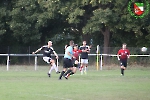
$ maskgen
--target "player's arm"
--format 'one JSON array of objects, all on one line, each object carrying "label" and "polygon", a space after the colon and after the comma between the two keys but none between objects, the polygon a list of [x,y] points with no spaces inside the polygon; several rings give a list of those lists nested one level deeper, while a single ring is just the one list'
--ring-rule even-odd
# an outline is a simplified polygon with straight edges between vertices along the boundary
[{"label": "player's arm", "polygon": [[130,58],[130,51],[128,49],[128,53],[127,57]]},{"label": "player's arm", "polygon": [[78,50],[79,53],[83,52],[81,51],[83,50]]},{"label": "player's arm", "polygon": [[119,50],[117,56],[118,60],[120,60],[120,52]]},{"label": "player's arm", "polygon": [[80,48],[81,51],[83,52],[87,52],[87,49]]},{"label": "player's arm", "polygon": [[88,46],[87,53],[90,53],[91,47],[92,46]]},{"label": "player's arm", "polygon": [[73,58],[75,58],[75,56],[68,51],[67,54]]},{"label": "player's arm", "polygon": [[38,49],[34,52],[31,53],[34,54],[35,54],[42,50],[42,47]]}]

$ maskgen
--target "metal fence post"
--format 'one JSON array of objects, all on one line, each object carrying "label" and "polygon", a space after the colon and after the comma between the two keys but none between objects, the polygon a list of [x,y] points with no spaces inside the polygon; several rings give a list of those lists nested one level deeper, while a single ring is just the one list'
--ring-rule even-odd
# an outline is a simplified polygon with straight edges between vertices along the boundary
[{"label": "metal fence post", "polygon": [[7,72],[9,69],[9,60],[10,62],[9,58],[9,54],[8,53],[7,60]]},{"label": "metal fence post", "polygon": [[35,70],[37,70],[37,54],[35,57]]}]

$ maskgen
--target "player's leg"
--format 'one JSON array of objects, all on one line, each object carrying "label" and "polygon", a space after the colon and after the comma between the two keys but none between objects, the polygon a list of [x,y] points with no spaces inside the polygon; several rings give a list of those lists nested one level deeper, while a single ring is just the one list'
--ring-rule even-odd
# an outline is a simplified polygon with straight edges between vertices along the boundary
[{"label": "player's leg", "polygon": [[124,76],[124,70],[126,70],[127,64],[127,60],[122,60],[121,63],[121,75]]},{"label": "player's leg", "polygon": [[52,62],[50,62],[51,58],[49,57],[43,57],[43,60],[50,65],[48,73],[47,73],[50,78],[51,75],[51,71],[55,68],[52,67],[50,63]]},{"label": "player's leg", "polygon": [[124,60],[123,63],[123,69],[122,67],[123,71],[123,77],[124,75],[124,71],[126,70],[127,64],[127,60]]},{"label": "player's leg", "polygon": [[88,59],[85,59],[85,66],[84,73],[87,74],[87,69],[88,63]]},{"label": "player's leg", "polygon": [[75,62],[70,59],[68,59],[68,63],[67,63],[69,67],[69,68],[65,74],[64,75],[65,78],[68,79],[67,74],[70,74],[73,70],[73,62]]},{"label": "player's leg", "polygon": [[123,62],[124,61],[120,60],[120,64],[121,74],[123,77],[124,73],[124,67]]},{"label": "player's leg", "polygon": [[67,63],[68,63],[67,59],[64,58],[63,61],[63,69],[59,77],[59,80],[63,79],[62,78],[62,77],[66,71],[68,66]]},{"label": "player's leg", "polygon": [[84,61],[86,60],[82,59],[81,60],[81,66],[80,67],[81,75],[83,75],[83,70],[85,63]]},{"label": "player's leg", "polygon": [[51,63],[51,65],[53,68],[53,70],[54,68],[57,74],[61,72],[58,71],[58,67],[56,65],[54,60],[52,58],[50,61]]},{"label": "player's leg", "polygon": [[66,75],[66,77],[70,77],[68,76],[75,74],[77,70],[78,64],[78,60],[75,60],[73,66],[75,67],[73,67],[71,72]]}]

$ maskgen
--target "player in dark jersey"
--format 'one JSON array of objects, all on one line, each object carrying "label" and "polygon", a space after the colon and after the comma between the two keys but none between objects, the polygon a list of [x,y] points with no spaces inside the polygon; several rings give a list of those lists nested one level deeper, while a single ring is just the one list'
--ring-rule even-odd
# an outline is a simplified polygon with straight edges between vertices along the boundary
[{"label": "player in dark jersey", "polygon": [[49,64],[51,65],[48,73],[49,78],[51,76],[51,72],[54,68],[57,74],[61,72],[58,71],[58,68],[55,63],[55,62],[51,57],[52,52],[56,57],[56,59],[58,59],[58,55],[57,54],[54,50],[52,46],[52,41],[48,41],[48,44],[43,46],[31,54],[35,54],[42,50],[43,52],[43,60]]},{"label": "player in dark jersey", "polygon": [[88,62],[88,54],[90,51],[90,47],[86,45],[86,41],[83,41],[83,45],[79,47],[81,48],[78,49],[82,50],[81,57],[81,67],[80,65],[81,76],[83,73],[83,68],[85,65],[85,71],[84,69],[85,75],[87,73],[86,70],[87,70]]},{"label": "player in dark jersey", "polygon": [[120,59],[121,71],[121,75],[124,76],[124,71],[127,67],[127,60],[130,56],[129,57],[130,53],[130,52],[127,48],[126,50],[126,45],[128,44],[124,43],[122,45],[122,49],[119,50],[117,55],[118,59],[119,61]]}]

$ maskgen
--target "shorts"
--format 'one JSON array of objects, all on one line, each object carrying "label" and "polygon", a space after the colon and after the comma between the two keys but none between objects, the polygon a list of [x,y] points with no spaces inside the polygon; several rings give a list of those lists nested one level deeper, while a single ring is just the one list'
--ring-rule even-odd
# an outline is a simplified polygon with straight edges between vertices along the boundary
[{"label": "shorts", "polygon": [[65,58],[63,60],[63,68],[68,68],[73,67],[73,64],[71,59]]},{"label": "shorts", "polygon": [[[77,67],[78,68],[80,66],[79,61],[78,64],[75,64],[76,59],[72,59],[73,67]],[[78,60],[77,61],[78,61]]]},{"label": "shorts", "polygon": [[43,57],[43,60],[49,64],[50,64],[50,60],[52,60],[52,58],[48,57]]},{"label": "shorts", "polygon": [[127,59],[120,59],[120,66],[122,66],[127,67]]},{"label": "shorts", "polygon": [[88,64],[88,59],[81,59],[81,64]]}]

